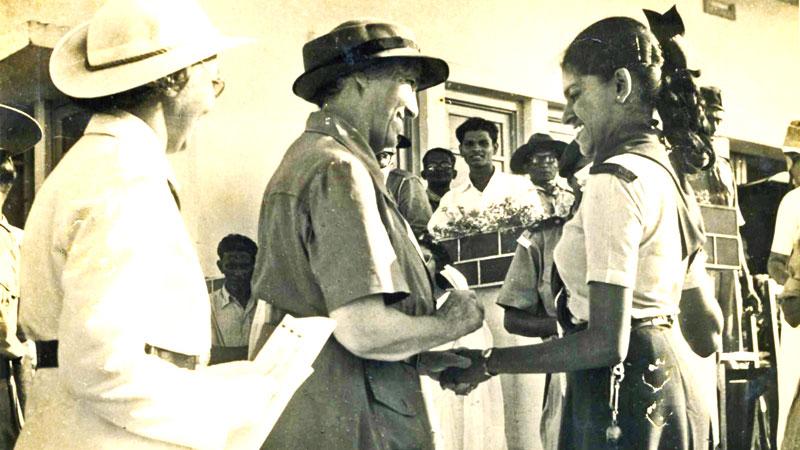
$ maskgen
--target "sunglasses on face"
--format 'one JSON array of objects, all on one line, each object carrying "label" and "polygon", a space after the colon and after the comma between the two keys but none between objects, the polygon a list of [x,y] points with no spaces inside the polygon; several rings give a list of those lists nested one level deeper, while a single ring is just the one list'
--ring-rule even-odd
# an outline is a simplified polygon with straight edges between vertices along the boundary
[{"label": "sunglasses on face", "polygon": [[453,165],[451,163],[447,162],[442,162],[444,163],[430,163],[425,165],[424,168],[426,170],[449,170],[453,169]]},{"label": "sunglasses on face", "polygon": [[531,164],[535,164],[552,163],[559,161],[558,160],[555,155],[551,154],[536,154],[532,155],[529,161]]}]

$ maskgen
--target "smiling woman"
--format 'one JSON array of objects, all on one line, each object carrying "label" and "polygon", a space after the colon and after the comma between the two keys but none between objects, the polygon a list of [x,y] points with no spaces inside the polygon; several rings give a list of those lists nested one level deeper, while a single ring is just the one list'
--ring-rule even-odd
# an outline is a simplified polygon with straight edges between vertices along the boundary
[{"label": "smiling woman", "polygon": [[[568,334],[562,338],[526,347],[497,348],[490,352],[464,351],[474,362],[468,369],[453,369],[442,377],[446,382],[463,383],[480,381],[498,373],[537,373],[566,372],[568,377],[559,447],[563,449],[690,449],[708,449],[708,415],[697,400],[695,384],[676,353],[672,325],[677,320],[692,349],[703,357],[718,349],[722,316],[716,303],[708,294],[698,210],[691,193],[685,192],[678,173],[694,160],[688,156],[704,152],[702,136],[690,120],[698,111],[686,104],[688,117],[680,123],[675,107],[692,94],[691,73],[678,60],[679,53],[669,52],[665,62],[661,48],[673,48],[667,37],[661,42],[642,24],[631,18],[615,17],[598,21],[579,34],[567,48],[562,66],[566,104],[563,121],[580,129],[578,139],[582,153],[594,155],[594,166],[584,189],[582,205],[566,225],[553,255],[564,285],[558,299],[559,321]],[[664,143],[669,142],[679,170],[677,174],[670,162]],[[664,131],[655,128],[655,109],[665,120]]]}]

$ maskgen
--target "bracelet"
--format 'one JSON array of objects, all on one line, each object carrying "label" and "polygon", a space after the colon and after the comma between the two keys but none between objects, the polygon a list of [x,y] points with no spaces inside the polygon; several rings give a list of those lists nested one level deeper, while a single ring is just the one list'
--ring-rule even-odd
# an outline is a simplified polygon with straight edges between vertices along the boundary
[{"label": "bracelet", "polygon": [[481,353],[483,359],[483,363],[484,374],[488,377],[492,377],[497,374],[491,372],[488,367],[488,361],[492,354],[495,348],[491,347],[483,350]]}]

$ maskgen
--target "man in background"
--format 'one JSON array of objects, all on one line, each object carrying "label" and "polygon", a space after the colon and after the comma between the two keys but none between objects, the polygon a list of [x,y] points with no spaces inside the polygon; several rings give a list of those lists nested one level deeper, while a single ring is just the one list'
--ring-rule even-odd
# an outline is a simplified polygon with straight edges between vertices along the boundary
[{"label": "man in background", "polygon": [[230,361],[247,359],[248,343],[255,310],[256,301],[251,297],[251,282],[257,249],[256,243],[246,236],[236,234],[229,234],[220,241],[217,248],[218,259],[217,266],[224,277],[224,285],[210,294],[212,331],[211,364]]},{"label": "man in background", "polygon": [[444,148],[437,147],[429,150],[423,157],[423,165],[422,178],[426,180],[427,184],[427,194],[429,203],[432,211],[437,209],[443,196],[450,190],[450,185],[452,181],[457,175],[455,168],[456,158],[452,151]]},{"label": "man in background", "polygon": [[770,276],[780,284],[784,284],[789,277],[787,266],[792,247],[800,235],[800,121],[792,121],[788,128],[784,143],[783,150],[787,165],[787,169],[790,175],[790,183],[793,189],[786,194],[781,201],[777,212],[775,230],[768,263],[768,271]]},{"label": "man in background", "polygon": [[[0,213],[0,448],[5,449],[13,448],[23,422],[24,392],[22,381],[24,376],[30,375],[22,369],[31,367],[22,358],[27,358],[31,363],[35,358],[35,348],[32,341],[26,341],[17,321],[20,293],[19,267],[20,263],[20,247],[23,231],[9,223],[4,214]],[[0,104],[0,210],[5,203],[17,176],[17,172],[11,157],[29,149],[42,138],[42,130],[35,120],[23,112]]]},{"label": "man in background", "polygon": [[428,229],[434,234],[437,227],[444,227],[449,221],[460,218],[462,211],[466,213],[485,210],[492,206],[509,201],[515,206],[528,205],[541,206],[538,196],[531,195],[534,188],[527,178],[502,172],[494,166],[493,158],[499,147],[497,125],[480,117],[473,117],[468,119],[456,129],[456,136],[459,141],[459,150],[469,168],[468,182],[452,189],[443,196],[428,225]]},{"label": "man in background", "polygon": [[543,133],[534,133],[527,143],[517,149],[511,157],[510,166],[513,173],[523,175],[528,175],[536,190],[547,215],[557,215],[563,217],[568,215],[571,207],[575,200],[575,196],[572,190],[563,179],[557,177],[559,170],[558,163],[568,143],[552,139],[550,135]]}]

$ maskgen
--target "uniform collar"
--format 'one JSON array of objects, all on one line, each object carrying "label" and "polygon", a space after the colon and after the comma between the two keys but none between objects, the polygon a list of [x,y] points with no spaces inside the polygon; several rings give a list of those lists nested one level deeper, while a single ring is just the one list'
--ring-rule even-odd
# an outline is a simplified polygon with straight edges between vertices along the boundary
[{"label": "uniform collar", "polygon": [[360,160],[364,164],[371,176],[375,185],[384,195],[388,203],[395,204],[394,200],[386,188],[384,177],[373,151],[367,141],[360,132],[343,118],[332,111],[325,109],[310,113],[306,126],[306,132],[325,134],[334,139]]},{"label": "uniform collar", "polygon": [[644,148],[650,148],[656,146],[663,150],[663,145],[661,142],[661,134],[659,130],[651,126],[643,125],[637,125],[621,131],[607,141],[598,155],[602,155],[602,160],[596,160],[595,163],[599,164],[611,157],[626,153],[633,148],[640,150]]},{"label": "uniform collar", "polygon": [[123,110],[115,109],[108,111],[94,114],[86,127],[84,135],[101,135],[113,137],[120,142],[120,160],[122,170],[134,176],[144,173],[162,176],[178,189],[177,180],[166,156],[166,144],[158,139],[157,135],[151,127],[137,116]]},{"label": "uniform collar", "polygon": [[[241,304],[235,299],[231,295],[224,284],[221,290],[221,303],[218,307],[223,308],[231,304],[235,304],[241,306]],[[252,293],[251,296],[248,300],[246,307],[243,309],[247,310],[251,309],[252,305],[254,303]]]}]

